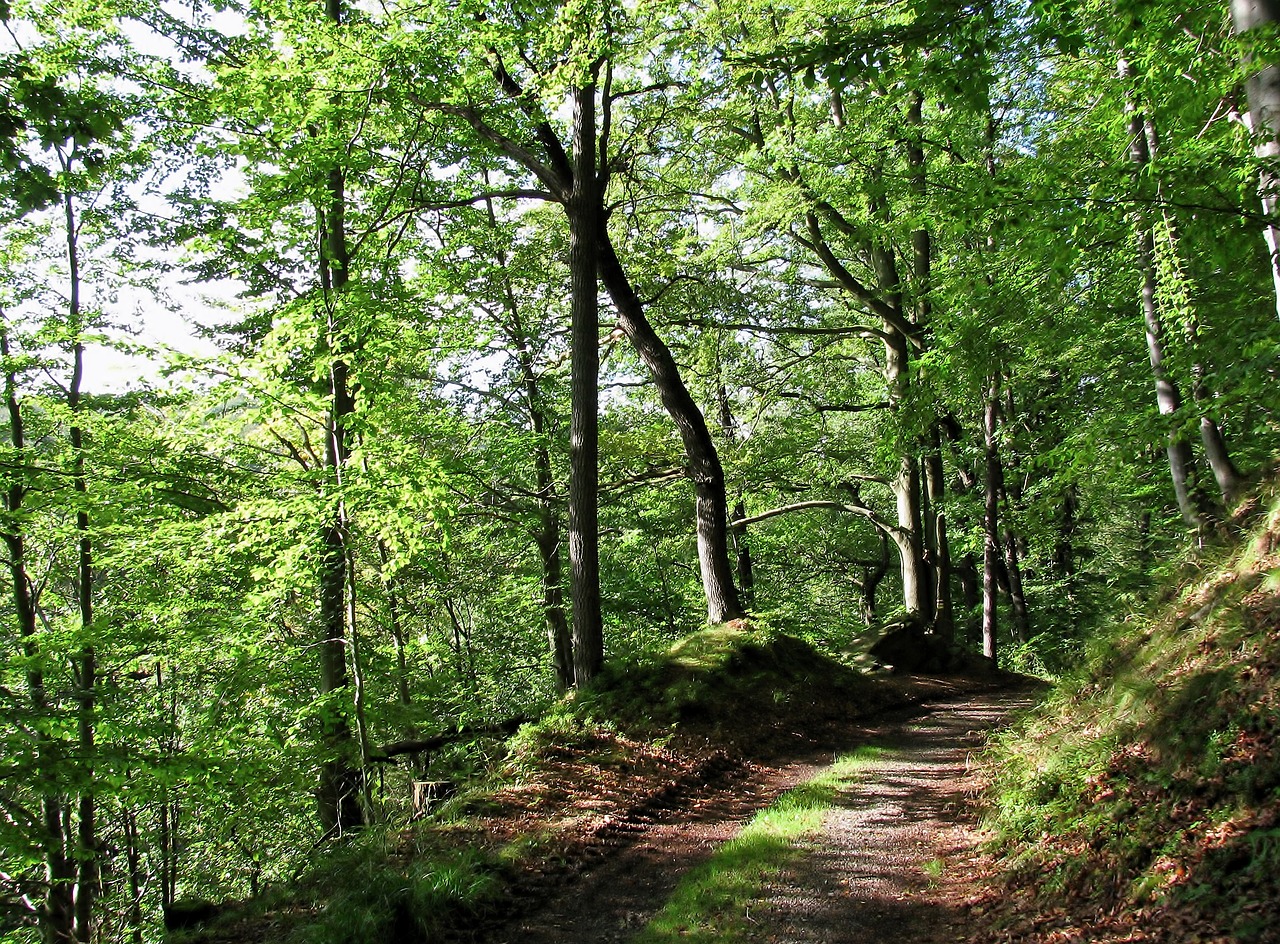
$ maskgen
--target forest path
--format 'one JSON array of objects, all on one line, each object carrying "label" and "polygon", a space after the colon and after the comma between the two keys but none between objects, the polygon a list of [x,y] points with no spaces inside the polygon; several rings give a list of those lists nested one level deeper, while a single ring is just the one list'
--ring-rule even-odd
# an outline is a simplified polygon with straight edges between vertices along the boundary
[{"label": "forest path", "polygon": [[772,766],[753,767],[750,775],[695,798],[652,822],[637,824],[633,835],[564,887],[547,893],[534,909],[483,936],[487,944],[580,944],[628,941],[663,906],[687,869],[705,861],[758,811],[786,790],[808,780],[832,763],[835,754],[874,744],[882,750],[839,795],[818,833],[801,840],[798,854],[766,888],[750,916],[750,941],[847,943],[954,941],[966,890],[948,864],[973,856],[978,833],[965,795],[972,786],[967,759],[1012,713],[1032,703],[1032,694],[1006,691],[970,696],[882,716],[852,730],[832,749]]}]

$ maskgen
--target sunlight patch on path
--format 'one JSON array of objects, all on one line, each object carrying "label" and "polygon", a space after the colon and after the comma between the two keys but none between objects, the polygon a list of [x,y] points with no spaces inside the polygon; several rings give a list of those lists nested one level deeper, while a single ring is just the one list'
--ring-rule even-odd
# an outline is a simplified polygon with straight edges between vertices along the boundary
[{"label": "sunlight patch on path", "polygon": [[751,906],[767,882],[780,874],[787,863],[799,853],[798,842],[821,831],[830,812],[861,774],[874,763],[881,752],[872,746],[842,757],[816,777],[786,792],[773,804],[756,815],[735,838],[722,845],[712,858],[685,875],[666,905],[635,938],[636,944],[662,944],[669,941],[700,942],[745,940],[749,931]]},{"label": "sunlight patch on path", "polygon": [[706,862],[686,875],[664,907],[633,940],[635,944],[667,944],[671,942],[770,942],[774,944],[878,944],[957,940],[959,915],[935,890],[950,856],[972,839],[964,794],[968,759],[1017,704],[979,698],[904,724],[784,795]]}]

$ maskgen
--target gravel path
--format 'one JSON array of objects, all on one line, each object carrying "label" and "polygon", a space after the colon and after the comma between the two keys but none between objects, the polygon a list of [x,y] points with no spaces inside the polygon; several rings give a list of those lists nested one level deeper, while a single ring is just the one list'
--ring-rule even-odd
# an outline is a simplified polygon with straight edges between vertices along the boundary
[{"label": "gravel path", "polygon": [[755,920],[753,939],[784,944],[871,944],[963,940],[958,891],[954,886],[955,866],[972,855],[977,836],[965,796],[970,786],[966,765],[971,752],[982,745],[987,733],[1002,724],[1011,710],[1028,703],[1006,695],[978,697],[943,709],[889,731],[874,741],[886,749],[884,755],[866,767],[858,781],[848,787],[825,819],[821,833],[801,843],[801,854],[764,893]]},{"label": "gravel path", "polygon": [[[871,742],[887,749],[841,797],[826,819],[822,833],[803,842],[800,854],[751,911],[755,941],[806,944],[956,941],[956,914],[948,903],[960,894],[947,881],[947,862],[965,856],[975,843],[973,826],[965,822],[966,762],[970,752],[1015,709],[1028,703],[1029,697],[1005,692],[968,697],[922,710],[888,716],[879,723],[850,732],[847,743],[834,745],[837,754]],[[745,776],[706,795],[687,798],[679,808],[634,824],[632,834],[559,890],[552,891],[529,913],[483,936],[487,944],[600,944],[627,941],[664,903],[686,870],[710,857],[718,845],[733,836],[753,814],[787,789],[811,778],[833,759],[830,750],[780,765],[754,768]]]}]

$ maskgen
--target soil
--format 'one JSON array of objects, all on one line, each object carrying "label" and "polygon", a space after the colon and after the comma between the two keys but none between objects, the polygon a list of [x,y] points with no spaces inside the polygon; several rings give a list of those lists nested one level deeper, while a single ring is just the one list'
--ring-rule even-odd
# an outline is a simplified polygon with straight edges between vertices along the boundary
[{"label": "soil", "polygon": [[974,785],[966,760],[1013,711],[1032,702],[1030,693],[1004,692],[954,697],[940,704],[878,715],[833,737],[831,731],[793,758],[732,765],[669,805],[627,818],[624,827],[609,830],[577,869],[530,884],[509,912],[519,916],[471,933],[470,939],[491,944],[565,944],[626,941],[663,905],[683,874],[736,834],[755,812],[831,763],[835,755],[869,743],[886,750],[838,800],[819,833],[804,842],[796,859],[764,893],[758,909],[752,909],[753,940],[775,942],[844,942],[955,941],[976,892],[979,835],[969,795]]}]

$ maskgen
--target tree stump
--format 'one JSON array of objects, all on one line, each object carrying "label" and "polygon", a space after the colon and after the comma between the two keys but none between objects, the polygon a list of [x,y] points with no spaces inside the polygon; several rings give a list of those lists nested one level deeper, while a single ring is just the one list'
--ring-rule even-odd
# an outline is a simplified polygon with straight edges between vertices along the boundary
[{"label": "tree stump", "polygon": [[457,785],[452,781],[440,780],[438,781],[415,781],[411,782],[412,794],[412,809],[415,817],[428,815],[437,806],[457,793]]}]

